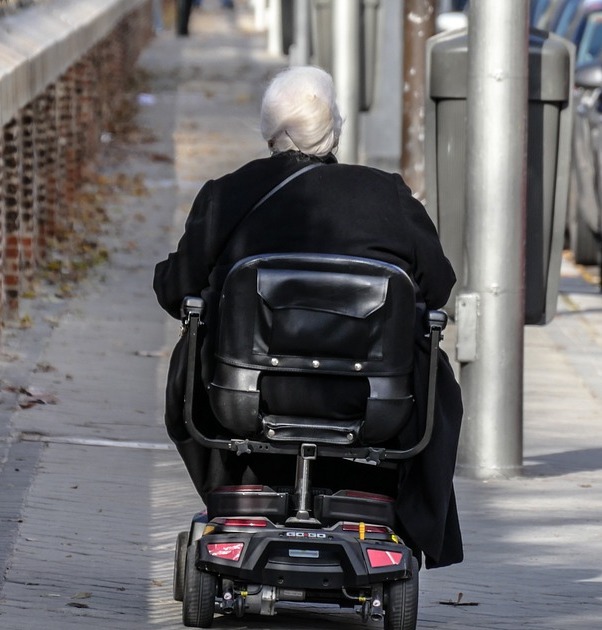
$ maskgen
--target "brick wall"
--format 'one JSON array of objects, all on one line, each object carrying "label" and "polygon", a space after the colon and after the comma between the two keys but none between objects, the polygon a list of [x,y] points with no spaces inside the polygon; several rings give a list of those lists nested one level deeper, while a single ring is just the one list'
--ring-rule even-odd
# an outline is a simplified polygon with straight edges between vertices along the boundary
[{"label": "brick wall", "polygon": [[48,256],[53,243],[58,237],[69,240],[78,211],[75,201],[77,189],[81,182],[83,165],[95,154],[100,138],[118,101],[115,97],[125,86],[139,54],[153,35],[151,3],[147,2],[126,15],[116,27],[32,101],[21,108],[17,115],[3,126],[0,135],[0,325],[19,319],[20,299],[29,289]]}]

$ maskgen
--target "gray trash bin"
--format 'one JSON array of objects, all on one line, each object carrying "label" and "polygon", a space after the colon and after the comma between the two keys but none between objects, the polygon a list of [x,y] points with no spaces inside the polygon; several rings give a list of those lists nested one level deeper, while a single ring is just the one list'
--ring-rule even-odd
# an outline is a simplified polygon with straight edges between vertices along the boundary
[{"label": "gray trash bin", "polygon": [[[571,147],[573,46],[561,37],[541,31],[531,30],[529,42],[529,75],[527,200],[525,268],[525,324],[545,324],[555,316],[562,253],[564,242]],[[433,36],[427,43],[427,98],[425,116],[425,147],[427,209],[437,228],[444,248],[459,277],[456,293],[461,287],[464,265],[466,118],[468,53],[467,30]],[[454,315],[455,292],[446,308]]]}]

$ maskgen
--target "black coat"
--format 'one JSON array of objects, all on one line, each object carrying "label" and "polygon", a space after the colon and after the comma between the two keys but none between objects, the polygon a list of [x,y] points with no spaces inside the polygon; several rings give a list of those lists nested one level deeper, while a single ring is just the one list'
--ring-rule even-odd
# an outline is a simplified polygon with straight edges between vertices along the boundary
[{"label": "black coat", "polygon": [[[267,193],[287,177],[310,162],[321,161],[296,152],[288,152],[250,162],[233,173],[206,183],[196,197],[176,252],[156,266],[154,288],[161,307],[177,318],[183,296],[201,294],[207,302],[206,329],[209,333],[203,347],[204,370],[211,364],[218,296],[227,272],[239,259],[256,254],[294,252],[342,254],[373,258],[397,265],[409,273],[419,289],[418,298],[429,308],[440,308],[446,303],[455,282],[454,273],[442,250],[436,231],[422,204],[415,199],[400,176],[364,166],[338,164],[332,156],[324,160],[324,165],[301,175],[247,216],[252,207]],[[427,566],[439,566],[461,561],[462,553],[452,482],[459,428],[462,414],[459,390],[444,354],[441,375],[441,391],[446,392],[438,409],[452,409],[442,415],[444,426],[437,428],[427,452],[402,467],[401,484],[407,503],[400,492],[398,514],[407,537],[427,555]],[[176,442],[182,435],[180,418],[169,412],[174,403],[168,394],[168,430]],[[417,365],[421,365],[424,352],[417,343]]]}]

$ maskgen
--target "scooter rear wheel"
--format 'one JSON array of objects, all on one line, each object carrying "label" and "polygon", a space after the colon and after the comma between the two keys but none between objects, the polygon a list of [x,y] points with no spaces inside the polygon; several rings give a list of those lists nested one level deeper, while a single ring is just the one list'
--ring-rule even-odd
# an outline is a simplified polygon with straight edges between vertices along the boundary
[{"label": "scooter rear wheel", "polygon": [[173,598],[177,601],[183,601],[183,595],[185,578],[186,564],[186,555],[188,539],[188,531],[183,531],[178,534],[175,550],[173,584]]},{"label": "scooter rear wheel", "polygon": [[183,623],[186,627],[207,628],[211,627],[214,617],[217,580],[215,575],[197,569],[195,564],[196,544],[188,546],[186,557],[186,571],[183,598],[182,617]]},{"label": "scooter rear wheel", "polygon": [[419,590],[419,567],[417,559],[413,557],[412,566],[412,576],[409,578],[385,584],[384,595],[385,611],[384,626],[385,630],[415,630],[417,626],[418,600]]}]

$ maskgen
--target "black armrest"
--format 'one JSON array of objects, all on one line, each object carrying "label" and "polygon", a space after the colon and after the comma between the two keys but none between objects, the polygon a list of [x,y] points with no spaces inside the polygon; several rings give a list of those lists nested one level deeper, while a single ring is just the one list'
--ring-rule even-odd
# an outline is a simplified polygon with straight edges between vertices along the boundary
[{"label": "black armrest", "polygon": [[427,313],[427,319],[430,332],[435,328],[436,328],[442,331],[446,328],[448,320],[448,316],[446,312],[441,310],[429,310]]},{"label": "black armrest", "polygon": [[186,296],[182,301],[180,312],[180,316],[183,323],[187,323],[191,314],[198,314],[200,319],[202,319],[205,309],[205,303],[202,298],[194,296]]}]

